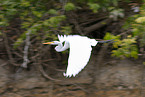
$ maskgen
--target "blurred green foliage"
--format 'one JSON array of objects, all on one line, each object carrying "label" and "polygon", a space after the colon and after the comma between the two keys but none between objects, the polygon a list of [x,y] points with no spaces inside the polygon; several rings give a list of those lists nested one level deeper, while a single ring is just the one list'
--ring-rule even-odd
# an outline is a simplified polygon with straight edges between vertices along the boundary
[{"label": "blurred green foliage", "polygon": [[76,8],[74,4],[72,3],[66,3],[66,5],[64,7],[65,10],[68,11],[75,10]]},{"label": "blurred green foliage", "polygon": [[49,14],[56,15],[58,14],[57,10],[53,9],[50,9],[48,12]]},{"label": "blurred green foliage", "polygon": [[[62,12],[63,7],[66,12],[70,11],[75,10],[78,8],[82,8],[80,7],[82,6],[74,5],[81,2],[83,5],[85,1],[86,6],[91,9],[94,13],[97,13],[99,9],[103,9],[105,8],[106,10],[109,9],[112,4],[117,7],[117,2],[118,4],[119,0],[108,1],[104,0],[100,1],[96,0],[79,0],[74,2],[76,3],[70,2],[66,2],[66,4],[65,5],[61,4],[61,2],[54,1],[50,1],[44,0],[41,2],[38,0],[1,0],[0,3],[0,26],[5,26],[3,27],[9,26],[11,20],[12,20],[15,18],[20,18],[21,23],[21,27],[23,30],[22,34],[20,36],[14,44],[14,48],[18,47],[21,43],[23,43],[26,37],[26,32],[27,34],[29,30],[30,31],[30,35],[35,35],[39,37],[38,33],[44,33],[42,34],[46,37],[45,38],[44,40],[41,41],[45,41],[45,39],[53,39],[56,38],[57,35],[52,35],[57,31],[61,33],[62,34],[69,34],[71,31],[71,26],[65,23],[66,24],[61,23],[66,20],[67,16],[66,18],[65,14],[61,14]],[[113,10],[110,11],[115,11],[115,6]],[[51,6],[48,6],[48,2],[49,4]],[[119,13],[118,15],[120,15]]]},{"label": "blurred green foliage", "polygon": [[95,13],[97,13],[99,8],[100,8],[100,5],[95,3],[88,3],[90,9]]},{"label": "blurred green foliage", "polygon": [[136,44],[137,42],[136,43],[136,38],[135,38],[130,35],[127,36],[127,38],[123,39],[122,40],[120,35],[115,36],[109,33],[106,33],[105,37],[103,38],[106,40],[110,39],[114,39],[113,47],[116,49],[112,50],[112,56],[116,56],[120,58],[131,57],[135,58],[136,60],[138,57],[138,49]]},{"label": "blurred green foliage", "polygon": [[109,17],[116,21],[117,20],[119,19],[117,18],[123,18],[124,17],[124,13],[123,9],[119,9],[121,8],[117,9],[114,7],[109,7],[108,11],[109,9],[109,12],[110,10]]},{"label": "blurred green foliage", "polygon": [[[16,48],[23,43],[26,37],[26,32],[27,34],[29,30],[30,31],[30,35],[36,35],[34,36],[40,37],[40,36],[36,34],[40,33],[44,33],[42,34],[45,36],[45,40],[46,39],[51,37],[51,39],[58,37],[54,35],[53,34],[57,31],[64,31],[65,34],[67,34],[71,32],[71,27],[66,27],[69,25],[65,26],[66,25],[61,26],[61,22],[66,20],[66,16],[59,13],[60,9],[52,9],[50,6],[49,11],[46,5],[45,7],[45,4],[47,0],[42,1],[44,2],[39,2],[39,0],[28,0],[30,1],[24,0],[1,0],[0,3],[0,9],[1,7],[0,16],[0,26],[5,26],[5,27],[9,25],[11,20],[17,17],[20,18],[21,22],[21,28],[22,28],[24,32],[22,32],[22,33],[14,44],[14,48]],[[74,5],[70,3],[66,6],[66,11],[67,9],[68,11],[67,7],[70,7],[70,5],[73,10],[74,6]],[[52,3],[53,5],[53,2],[49,2]],[[42,41],[44,41],[43,38]],[[63,32],[62,33],[63,35]]]},{"label": "blurred green foliage", "polygon": [[[66,35],[70,34],[72,29],[70,25],[68,24],[67,23],[67,19],[68,17],[63,13],[67,12],[72,11],[83,8],[87,8],[91,10],[95,13],[102,12],[107,12],[109,17],[115,20],[117,20],[124,17],[124,10],[119,5],[120,2],[128,2],[128,3],[132,0],[80,0],[69,2],[63,3],[58,0],[50,0],[52,1],[46,0],[41,1],[39,0],[0,0],[0,26],[5,27],[9,26],[11,21],[12,22],[16,22],[12,20],[19,17],[21,26],[20,24],[22,30],[21,34],[17,40],[14,44],[14,48],[16,48],[21,45],[24,41],[29,30],[31,36],[35,35],[35,38],[40,39],[41,42],[45,41],[49,41],[53,39],[57,39],[57,35],[55,34],[66,34]],[[109,33],[106,33],[104,39],[115,39],[113,45],[114,49],[112,52],[112,56],[116,56],[121,58],[128,57],[138,58],[139,50],[140,48],[144,47],[145,43],[145,1],[142,1],[142,7],[141,5],[139,14],[129,17],[123,27],[123,28],[127,30],[131,30],[131,33],[127,33],[126,37],[122,37],[121,35],[116,35],[116,36]],[[40,33],[43,33],[42,36],[40,36]]]},{"label": "blurred green foliage", "polygon": [[114,50],[112,50],[112,56],[116,56],[122,58],[128,57],[132,57],[136,59],[139,57],[138,55],[144,52],[140,52],[139,48],[144,48],[145,46],[145,4],[143,3],[144,4],[140,7],[140,11],[139,14],[133,15],[133,16],[128,18],[125,23],[123,27],[126,30],[124,31],[128,30],[132,33],[121,32],[124,33],[126,33],[127,37],[125,38],[121,38],[121,36],[119,35],[116,36],[111,34],[112,33],[106,33],[105,37],[103,38],[107,40],[108,39],[115,39],[115,42],[113,44]]}]

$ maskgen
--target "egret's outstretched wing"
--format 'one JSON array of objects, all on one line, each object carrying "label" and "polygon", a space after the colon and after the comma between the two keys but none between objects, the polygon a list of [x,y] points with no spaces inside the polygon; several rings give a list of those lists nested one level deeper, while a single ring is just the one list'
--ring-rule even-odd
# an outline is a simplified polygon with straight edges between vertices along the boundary
[{"label": "egret's outstretched wing", "polygon": [[89,39],[90,38],[78,36],[72,36],[69,38],[68,39],[70,47],[70,50],[68,62],[68,66],[66,72],[65,74],[64,72],[64,76],[69,77],[73,76],[72,75],[74,76],[80,72],[87,64],[89,60],[91,53],[91,49],[92,51],[91,45]]},{"label": "egret's outstretched wing", "polygon": [[66,39],[66,35],[62,36],[64,35],[58,35],[58,38],[60,42],[64,42]]}]

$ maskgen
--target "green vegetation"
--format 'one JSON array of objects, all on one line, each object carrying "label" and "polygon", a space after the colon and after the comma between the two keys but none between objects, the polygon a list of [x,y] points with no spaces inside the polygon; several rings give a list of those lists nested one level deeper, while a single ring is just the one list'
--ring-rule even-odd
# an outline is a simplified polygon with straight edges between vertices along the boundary
[{"label": "green vegetation", "polygon": [[64,9],[67,11],[75,10],[76,8],[74,4],[72,3],[66,3],[66,5],[64,5]]},{"label": "green vegetation", "polygon": [[120,38],[121,36],[119,35],[115,36],[109,33],[106,33],[106,37],[105,35],[104,39],[115,39],[115,41],[117,42],[113,43],[113,48],[114,46],[115,50],[112,50],[112,56],[116,56],[122,58],[128,57],[132,57],[136,59],[140,56],[137,56],[141,53],[145,52],[140,50],[141,49],[143,49],[145,45],[145,6],[144,4],[140,7],[140,11],[139,14],[133,16],[128,18],[126,21],[126,22],[123,27],[126,31],[131,30],[129,34],[127,33],[126,32],[127,37],[125,38]]},{"label": "green vegetation", "polygon": [[[1,0],[0,3],[0,27],[3,27],[3,30],[8,30],[7,27],[11,26],[11,22],[15,22],[14,20],[19,17],[20,23],[20,27],[22,30],[21,34],[14,43],[14,48],[16,48],[22,44],[23,44],[25,39],[26,39],[26,33],[30,33],[31,38],[33,36],[41,42],[52,40],[57,38],[57,34],[64,34],[68,35],[72,33],[73,30],[71,25],[67,22],[69,18],[65,13],[69,13],[75,11],[80,10],[84,8],[90,10],[92,10],[92,13],[98,13],[99,11],[102,12],[108,13],[108,17],[113,20],[116,21],[120,18],[124,18],[125,16],[124,9],[118,4],[121,2],[127,3],[131,3],[131,0],[80,0],[73,2],[59,2],[59,0],[50,0],[52,1],[44,0],[43,1],[37,0]],[[142,48],[145,48],[145,1],[142,1],[142,4],[140,8],[140,12],[138,14],[134,15],[133,15],[127,19],[123,27],[124,31],[117,35],[117,34],[114,35],[110,32],[105,35],[104,39],[115,39],[115,41],[113,44],[114,49],[112,51],[112,56],[116,56],[121,58],[130,57],[137,59],[139,54],[143,54],[144,51],[139,50]],[[0,35],[2,35],[2,31],[0,31]],[[121,34],[121,33],[125,33],[126,34]]]}]

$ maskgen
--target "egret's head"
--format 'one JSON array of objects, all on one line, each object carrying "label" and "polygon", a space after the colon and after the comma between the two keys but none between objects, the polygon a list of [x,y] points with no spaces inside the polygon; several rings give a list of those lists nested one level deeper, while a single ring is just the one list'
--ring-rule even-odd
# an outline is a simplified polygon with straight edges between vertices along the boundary
[{"label": "egret's head", "polygon": [[57,45],[61,42],[57,41],[54,41],[50,42],[42,43],[45,44],[56,45]]}]

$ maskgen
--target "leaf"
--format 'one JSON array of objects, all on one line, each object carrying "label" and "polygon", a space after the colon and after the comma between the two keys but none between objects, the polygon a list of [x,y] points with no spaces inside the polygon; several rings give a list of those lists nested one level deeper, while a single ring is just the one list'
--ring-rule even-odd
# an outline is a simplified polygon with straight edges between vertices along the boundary
[{"label": "leaf", "polygon": [[104,40],[116,39],[116,40],[120,39],[120,36],[115,36],[110,33],[107,32],[104,37]]},{"label": "leaf", "polygon": [[51,9],[47,12],[50,14],[57,15],[58,13],[55,9]]},{"label": "leaf", "polygon": [[40,18],[41,16],[42,18],[42,13],[38,11],[32,11],[32,13],[36,16]]},{"label": "leaf", "polygon": [[137,23],[141,23],[145,22],[145,17],[140,17],[135,20]]},{"label": "leaf", "polygon": [[122,18],[124,17],[124,13],[123,9],[115,9],[115,8],[111,10],[109,14],[110,14],[109,17],[114,19],[116,21],[119,17]]},{"label": "leaf", "polygon": [[99,8],[100,8],[100,5],[95,3],[88,3],[89,6],[91,10],[93,10],[94,13],[97,13]]},{"label": "leaf", "polygon": [[20,43],[23,43],[23,39],[22,38],[18,38],[16,42],[14,43],[13,48],[15,49],[22,44]]},{"label": "leaf", "polygon": [[130,35],[128,35],[127,39],[119,40],[114,43],[113,42],[113,47],[118,49],[112,51],[112,55],[115,56],[122,58],[124,57],[122,56],[127,57],[132,57],[136,59],[138,58],[138,49],[135,43],[136,43],[136,38],[135,38]]},{"label": "leaf", "polygon": [[69,26],[65,26],[61,27],[62,30],[61,31],[66,35],[70,34],[71,30],[71,27]]},{"label": "leaf", "polygon": [[30,2],[25,0],[21,0],[21,4],[20,2],[21,6],[25,7],[29,7],[30,6]]},{"label": "leaf", "polygon": [[131,57],[134,57],[136,60],[138,57],[138,52],[136,51],[131,51]]},{"label": "leaf", "polygon": [[74,4],[72,3],[67,3],[64,7],[65,10],[68,11],[75,10],[76,8]]},{"label": "leaf", "polygon": [[48,26],[53,27],[57,27],[59,23],[65,19],[66,18],[65,15],[60,15],[62,16],[58,16],[52,17],[47,20],[49,23],[45,22]]}]

